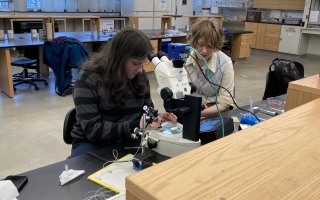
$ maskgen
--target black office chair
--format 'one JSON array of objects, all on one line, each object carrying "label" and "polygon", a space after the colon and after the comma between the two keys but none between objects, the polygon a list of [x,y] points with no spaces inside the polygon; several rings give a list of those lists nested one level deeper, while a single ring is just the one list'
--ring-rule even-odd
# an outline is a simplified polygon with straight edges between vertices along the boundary
[{"label": "black office chair", "polygon": [[[233,35],[231,34],[226,34],[225,37],[225,41],[223,46],[221,50],[225,51],[229,51],[230,58],[232,56],[232,52],[233,40]],[[235,60],[232,60],[233,64],[235,63]]]},{"label": "black office chair", "polygon": [[76,122],[76,110],[75,108],[71,108],[67,113],[65,117],[63,128],[63,138],[65,143],[68,144],[72,144],[73,139],[71,135],[71,133],[73,126]]},{"label": "black office chair", "polygon": [[[16,86],[22,84],[26,84],[24,83],[30,84],[34,86],[35,90],[39,90],[39,88],[35,82],[43,82],[47,87],[48,83],[46,79],[41,79],[39,78],[40,74],[39,69],[39,52],[38,47],[25,47],[24,50],[24,55],[26,58],[19,59],[11,62],[11,65],[14,66],[22,67],[23,69],[24,70],[20,73],[16,74],[13,75],[13,82],[17,82],[12,86],[14,86],[14,90],[16,90]],[[37,70],[36,71],[36,73],[29,73],[29,69]],[[33,78],[34,75],[36,75],[36,78]]]},{"label": "black office chair", "polygon": [[73,126],[77,121],[76,115],[77,113],[76,108],[71,108],[67,113],[65,119],[64,117],[63,130],[63,139],[66,144],[72,144],[73,139],[71,135],[71,133]]}]

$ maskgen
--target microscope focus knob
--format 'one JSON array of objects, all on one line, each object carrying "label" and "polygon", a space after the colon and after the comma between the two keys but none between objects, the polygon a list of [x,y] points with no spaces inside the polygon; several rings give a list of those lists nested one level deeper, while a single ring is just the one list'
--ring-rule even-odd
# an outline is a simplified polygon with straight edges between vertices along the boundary
[{"label": "microscope focus knob", "polygon": [[191,112],[191,108],[189,107],[182,107],[178,109],[177,113],[177,117],[179,117],[179,118],[184,116],[190,113]]},{"label": "microscope focus knob", "polygon": [[197,88],[195,84],[193,82],[189,82],[189,85],[191,89],[191,92],[189,93],[194,94],[192,93],[196,92]]},{"label": "microscope focus knob", "polygon": [[172,98],[173,94],[172,90],[170,88],[166,87],[162,89],[160,93],[161,98],[165,101],[170,100]]}]

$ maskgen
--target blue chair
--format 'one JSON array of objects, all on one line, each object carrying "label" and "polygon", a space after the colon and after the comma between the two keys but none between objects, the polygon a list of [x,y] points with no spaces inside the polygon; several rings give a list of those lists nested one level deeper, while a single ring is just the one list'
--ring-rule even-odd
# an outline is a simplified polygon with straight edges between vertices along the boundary
[{"label": "blue chair", "polygon": [[[17,85],[26,84],[30,84],[34,86],[35,90],[39,90],[39,88],[35,82],[43,82],[47,87],[48,83],[46,79],[40,79],[39,66],[39,52],[38,47],[25,47],[24,50],[24,55],[26,58],[19,59],[11,62],[12,67],[13,66],[22,67],[23,69],[24,70],[20,73],[16,74],[13,75],[13,82],[17,82],[12,86],[14,86],[14,90],[16,91],[16,87]],[[29,69],[37,70],[36,71],[36,73],[29,73]],[[36,78],[32,77],[36,74]]]}]

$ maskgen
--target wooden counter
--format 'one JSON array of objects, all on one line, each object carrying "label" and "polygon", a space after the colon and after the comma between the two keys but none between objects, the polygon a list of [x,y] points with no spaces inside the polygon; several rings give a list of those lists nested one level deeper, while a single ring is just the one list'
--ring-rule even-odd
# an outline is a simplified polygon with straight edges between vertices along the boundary
[{"label": "wooden counter", "polygon": [[309,102],[320,97],[320,82],[319,75],[315,75],[306,78],[291,82],[289,84],[287,92],[287,98],[286,102],[285,111],[291,110],[292,109]]},{"label": "wooden counter", "polygon": [[157,199],[200,199],[221,200],[242,199],[246,200],[251,199],[257,200],[268,199],[320,199],[320,193],[320,147],[320,139],[319,135],[320,123],[320,98],[254,126],[203,146],[158,164],[126,178],[126,187],[127,199],[133,200],[142,199],[150,200]]}]

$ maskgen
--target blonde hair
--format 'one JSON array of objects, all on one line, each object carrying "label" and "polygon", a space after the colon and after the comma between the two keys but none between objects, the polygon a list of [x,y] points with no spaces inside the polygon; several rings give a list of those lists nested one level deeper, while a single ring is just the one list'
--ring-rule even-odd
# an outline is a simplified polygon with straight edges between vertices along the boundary
[{"label": "blonde hair", "polygon": [[220,50],[223,46],[224,42],[224,36],[222,30],[222,28],[216,19],[202,19],[198,21],[192,26],[191,34],[190,32],[187,36],[187,39],[189,43],[192,47],[196,48],[199,40],[202,39],[203,42],[205,46],[213,48],[216,52],[216,50]]}]

